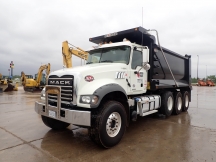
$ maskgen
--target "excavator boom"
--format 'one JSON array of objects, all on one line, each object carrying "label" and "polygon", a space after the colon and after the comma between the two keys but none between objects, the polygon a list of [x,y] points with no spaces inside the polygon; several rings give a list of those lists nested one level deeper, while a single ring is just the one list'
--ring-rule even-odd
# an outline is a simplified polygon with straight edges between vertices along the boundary
[{"label": "excavator boom", "polygon": [[62,49],[63,61],[63,65],[68,68],[72,67],[72,55],[74,55],[82,59],[87,60],[88,56],[88,52],[87,52],[80,48],[72,45],[71,43],[70,45],[76,48],[69,47],[69,43],[66,41],[65,40],[62,44]]},{"label": "excavator boom", "polygon": [[22,70],[21,75],[21,81],[23,86],[25,86],[26,82],[26,77],[24,72]]}]

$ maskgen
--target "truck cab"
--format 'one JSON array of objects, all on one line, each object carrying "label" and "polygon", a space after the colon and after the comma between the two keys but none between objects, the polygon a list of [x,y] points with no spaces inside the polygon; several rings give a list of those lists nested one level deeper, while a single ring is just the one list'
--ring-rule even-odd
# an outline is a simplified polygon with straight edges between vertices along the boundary
[{"label": "truck cab", "polygon": [[[137,44],[129,42],[131,41],[124,39],[121,41],[123,42],[105,44],[101,45],[90,51],[89,52],[89,56],[87,62],[87,64],[97,64],[100,66],[105,65],[104,69],[105,69],[104,77],[102,78],[107,78],[107,75],[105,73],[109,71],[106,66],[107,65],[111,66],[112,70],[110,77],[110,79],[113,79],[113,83],[116,83],[121,85],[127,93],[128,94],[136,94],[145,93],[147,90],[147,74],[146,69],[143,68],[143,65],[148,63],[149,62],[148,58],[149,50],[147,46],[141,46]],[[125,83],[125,79],[127,79],[126,81]]]}]

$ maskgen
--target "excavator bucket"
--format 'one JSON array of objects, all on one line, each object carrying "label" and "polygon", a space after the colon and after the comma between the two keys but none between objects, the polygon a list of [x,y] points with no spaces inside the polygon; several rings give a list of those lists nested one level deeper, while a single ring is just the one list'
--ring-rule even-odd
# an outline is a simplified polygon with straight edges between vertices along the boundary
[{"label": "excavator bucket", "polygon": [[18,90],[18,84],[17,82],[15,86],[13,85],[13,81],[11,80],[3,79],[5,80],[0,80],[0,93],[5,92],[17,90],[16,91]]},{"label": "excavator bucket", "polygon": [[5,87],[4,92],[13,91],[15,87],[16,86],[14,86],[10,83],[8,83],[6,89]]},{"label": "excavator bucket", "polygon": [[[8,85],[11,83],[7,83],[7,80],[1,80],[0,85],[0,92],[3,92],[12,91],[13,90],[12,86],[13,85]],[[12,89],[12,90],[11,90],[11,89]]]}]

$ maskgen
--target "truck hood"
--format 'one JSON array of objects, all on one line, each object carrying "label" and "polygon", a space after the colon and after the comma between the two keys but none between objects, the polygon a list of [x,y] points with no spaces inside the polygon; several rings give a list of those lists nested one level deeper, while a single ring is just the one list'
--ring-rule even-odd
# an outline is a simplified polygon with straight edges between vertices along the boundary
[{"label": "truck hood", "polygon": [[75,67],[71,68],[66,68],[52,72],[51,71],[50,75],[56,75],[60,77],[60,76],[64,75],[73,74],[71,75],[85,74],[89,75],[92,74],[105,71],[113,71],[113,70],[117,71],[121,70],[125,70],[127,69],[127,65],[122,63],[98,63],[96,64],[92,64],[80,66]]}]

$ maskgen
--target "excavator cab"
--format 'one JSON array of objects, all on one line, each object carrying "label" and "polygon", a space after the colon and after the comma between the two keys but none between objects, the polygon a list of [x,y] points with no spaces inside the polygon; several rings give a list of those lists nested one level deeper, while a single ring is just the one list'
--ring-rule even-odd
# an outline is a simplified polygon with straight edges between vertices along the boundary
[{"label": "excavator cab", "polygon": [[[46,74],[43,73],[40,81],[40,85],[43,86],[46,84]],[[38,74],[35,74],[35,80],[37,80]]]},{"label": "excavator cab", "polygon": [[24,76],[28,79],[33,79],[33,76],[31,75],[26,75]]}]

